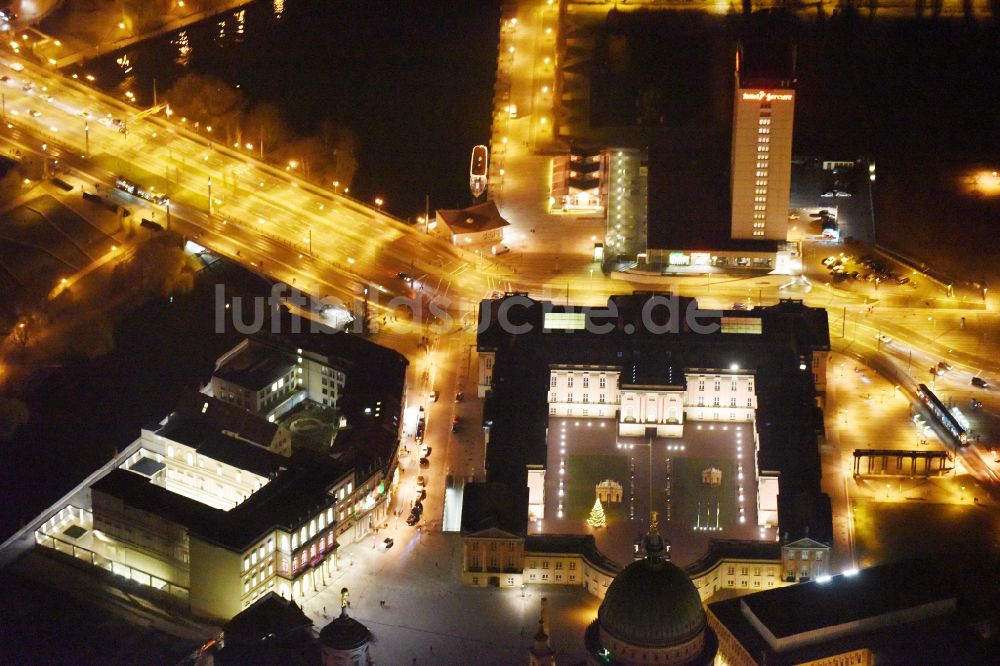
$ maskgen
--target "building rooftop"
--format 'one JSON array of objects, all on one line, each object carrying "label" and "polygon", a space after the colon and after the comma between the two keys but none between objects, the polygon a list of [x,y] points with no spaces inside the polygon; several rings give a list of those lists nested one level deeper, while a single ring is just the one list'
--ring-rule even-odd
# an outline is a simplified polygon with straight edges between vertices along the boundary
[{"label": "building rooftop", "polygon": [[438,210],[437,215],[453,234],[460,234],[482,232],[509,226],[509,222],[501,216],[494,201],[489,200],[481,204],[462,209],[444,210]]},{"label": "building rooftop", "polygon": [[[863,570],[852,576],[838,575],[823,583],[814,582],[773,589],[710,604],[707,609],[756,662],[777,665],[804,663],[864,648],[878,655],[879,662],[905,664],[944,661],[948,663],[977,664],[996,663],[990,655],[990,647],[972,629],[945,564],[923,561],[909,561],[884,565]],[[921,614],[901,615],[923,605],[936,603],[940,606]],[[779,632],[766,637],[761,630]],[[786,641],[776,649],[775,640]]]},{"label": "building rooftop", "polygon": [[[569,307],[512,294],[516,305],[505,310],[510,325],[529,324],[529,331],[515,334],[500,321],[500,300],[482,301],[478,349],[495,351],[493,385],[483,410],[493,420],[486,460],[487,479],[513,486],[526,484],[526,467],[546,465],[546,428],[549,422],[547,399],[550,368],[555,365],[581,365],[622,367],[624,386],[636,362],[636,380],[667,382],[670,376],[683,383],[682,369],[701,369],[725,374],[735,364],[741,373],[753,372],[758,400],[757,426],[760,437],[759,468],[780,474],[779,519],[782,537],[797,538],[809,534],[820,540],[831,534],[829,500],[821,493],[819,456],[816,438],[821,426],[810,369],[802,370],[799,364],[813,352],[830,349],[825,310],[809,308],[794,300],[748,311],[717,311],[701,318],[700,322],[721,324],[714,333],[697,334],[683,321],[687,308],[698,306],[692,299],[676,299],[677,327],[660,333],[642,325],[643,306],[654,296],[669,302],[670,294],[640,292],[610,297],[608,309]],[[561,322],[581,318],[565,328],[545,328],[546,315],[556,313]],[[731,322],[744,322],[756,332],[735,332]],[[661,326],[671,320],[666,314],[657,314]],[[597,332],[602,325],[608,325],[607,332]]]},{"label": "building rooftop", "polygon": [[524,535],[527,528],[527,489],[526,485],[510,486],[502,483],[492,482],[482,483],[468,483],[464,488],[462,508],[461,531],[466,534],[492,529],[496,529],[516,535]]},{"label": "building rooftop", "polygon": [[[93,490],[118,498],[130,505],[186,527],[195,536],[238,552],[245,550],[268,531],[279,528],[289,531],[298,528],[303,521],[326,504],[329,490],[351,470],[334,462],[325,456],[307,451],[297,451],[286,461],[288,468],[242,503],[228,511],[217,509],[149,482],[146,477],[120,468],[111,471],[92,486]],[[248,443],[236,442],[239,446],[250,447]]]},{"label": "building rooftop", "polygon": [[621,567],[599,550],[593,535],[567,535],[544,534],[526,536],[524,547],[525,552],[552,554],[563,554],[572,553],[581,555],[594,564],[609,572],[614,573],[620,571]]},{"label": "building rooftop", "polygon": [[287,465],[287,459],[249,442],[240,440],[218,429],[216,425],[203,419],[184,416],[174,412],[167,419],[165,424],[154,432],[159,436],[195,448],[199,454],[267,478],[273,477],[283,466]]},{"label": "building rooftop", "polygon": [[756,36],[743,39],[739,47],[738,66],[739,87],[744,88],[762,88],[766,89],[791,88],[795,85],[795,57],[796,53],[793,43],[788,39],[776,36]]},{"label": "building rooftop", "polygon": [[260,416],[241,407],[194,390],[187,390],[181,395],[176,409],[176,413],[190,420],[204,423],[221,432],[227,433],[265,448],[271,445],[279,429],[278,425]]},{"label": "building rooftop", "polygon": [[252,337],[242,349],[225,358],[214,371],[213,376],[251,391],[260,391],[286,375],[294,368],[294,357],[286,351],[260,344]]},{"label": "building rooftop", "polygon": [[775,638],[780,639],[828,628],[860,623],[866,620],[942,601],[956,602],[956,591],[946,572],[931,562],[919,560],[878,566],[862,570],[853,575],[842,574],[833,576],[826,582],[816,581],[768,590],[742,597],[741,604],[744,614],[751,613]]},{"label": "building rooftop", "polygon": [[267,593],[233,618],[222,627],[227,642],[234,639],[247,640],[261,640],[272,634],[280,635],[289,632],[305,629],[311,629],[313,623],[295,602],[284,598],[272,591]]}]

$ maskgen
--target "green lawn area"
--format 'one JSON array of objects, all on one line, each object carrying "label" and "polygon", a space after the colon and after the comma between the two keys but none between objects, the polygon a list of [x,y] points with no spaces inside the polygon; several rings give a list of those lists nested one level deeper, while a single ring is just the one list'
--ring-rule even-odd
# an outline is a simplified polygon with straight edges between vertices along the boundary
[{"label": "green lawn area", "polygon": [[629,477],[627,456],[579,455],[570,455],[567,460],[565,509],[567,519],[585,519],[589,516],[596,497],[596,485],[602,481],[610,479],[621,484],[623,488],[622,503],[604,503],[604,509],[608,524],[627,518],[628,510],[628,487]]},{"label": "green lawn area", "polygon": [[1000,560],[1000,516],[995,509],[971,505],[874,502],[855,500],[855,541],[859,564],[865,566],[912,557],[942,557],[953,558],[974,557],[983,559]]},{"label": "green lawn area", "polygon": [[291,412],[281,419],[281,425],[291,430],[293,446],[313,449],[324,453],[328,451],[336,420],[336,415],[333,408],[324,406],[309,402],[303,402]]},{"label": "green lawn area", "polygon": [[[734,460],[711,458],[674,458],[671,478],[672,522],[693,527],[697,524],[700,507],[702,527],[709,519],[707,512],[711,512],[711,525],[715,524],[717,507],[721,514],[719,518],[719,526],[724,528],[738,521],[736,468]],[[722,471],[721,485],[713,487],[702,483],[702,471],[710,466]],[[658,499],[658,504],[664,500]]]}]

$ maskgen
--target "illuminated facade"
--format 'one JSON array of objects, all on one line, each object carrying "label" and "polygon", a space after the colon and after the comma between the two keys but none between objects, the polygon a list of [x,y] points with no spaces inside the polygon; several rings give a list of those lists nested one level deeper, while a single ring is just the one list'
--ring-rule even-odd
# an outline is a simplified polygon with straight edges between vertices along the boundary
[{"label": "illuminated facade", "polygon": [[[344,335],[321,339],[316,352],[270,341],[245,341],[218,361],[228,376],[212,385],[216,390],[229,386],[262,387],[287,379],[259,403],[246,401],[247,408],[197,391],[183,396],[178,408],[156,426],[148,428],[114,461],[114,467],[65,504],[53,507],[35,533],[35,542],[182,601],[196,614],[214,618],[230,618],[271,592],[298,601],[334,582],[338,547],[364,537],[386,521],[391,497],[398,482],[397,451],[406,360],[396,353]],[[337,400],[347,375],[333,369],[331,352],[335,345],[368,363],[360,376],[356,372],[331,453],[293,446],[291,432],[267,419],[293,399],[304,400],[315,388],[327,386]]]},{"label": "illuminated facade", "polygon": [[795,96],[794,85],[794,53],[789,49],[787,58],[775,58],[772,50],[752,45],[741,45],[736,61],[731,163],[731,193],[732,205],[731,238],[786,241],[788,226],[788,211],[791,181],[791,159]]}]

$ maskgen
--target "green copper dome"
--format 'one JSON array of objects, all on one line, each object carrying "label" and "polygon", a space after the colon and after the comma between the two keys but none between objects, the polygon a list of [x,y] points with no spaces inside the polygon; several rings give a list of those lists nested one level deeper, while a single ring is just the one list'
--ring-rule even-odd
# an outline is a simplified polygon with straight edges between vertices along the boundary
[{"label": "green copper dome", "polygon": [[625,643],[639,647],[670,647],[690,640],[706,629],[707,621],[698,592],[687,574],[674,564],[662,558],[663,542],[658,534],[650,534],[646,540],[647,557],[628,565],[612,582],[598,611],[601,628],[613,637]]}]

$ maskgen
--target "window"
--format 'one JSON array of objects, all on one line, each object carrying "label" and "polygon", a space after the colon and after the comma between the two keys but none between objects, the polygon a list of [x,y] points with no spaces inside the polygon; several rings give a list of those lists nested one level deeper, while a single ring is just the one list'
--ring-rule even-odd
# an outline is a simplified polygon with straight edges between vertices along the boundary
[{"label": "window", "polygon": [[575,570],[576,568],[576,562],[570,562],[568,566],[568,569],[571,570]]},{"label": "window", "polygon": [[508,577],[507,580],[507,584],[512,586],[514,583],[514,578],[512,577]]},{"label": "window", "polygon": [[583,388],[588,388],[589,386],[589,378],[588,376],[584,376],[582,380],[583,382]]},{"label": "window", "polygon": [[605,395],[606,394],[603,393],[599,394],[599,403],[603,404],[604,402],[605,404]]},{"label": "window", "polygon": [[549,577],[548,574],[542,574],[541,579],[542,577],[542,581],[548,581]]},{"label": "window", "polygon": [[551,377],[550,383],[550,387],[555,388],[557,385],[557,377],[553,374]]},{"label": "window", "polygon": [[574,393],[571,392],[567,393],[567,402],[573,402],[573,394]]},{"label": "window", "polygon": [[752,397],[749,397],[747,400],[747,406],[748,408],[752,407]]},{"label": "window", "polygon": [[549,569],[549,563],[547,560],[543,560],[545,561],[542,561],[542,569]]},{"label": "window", "polygon": [[758,576],[762,575],[761,574],[761,569],[760,567],[756,567],[755,566],[753,575]]},{"label": "window", "polygon": [[721,381],[717,379],[716,379],[714,383],[714,390],[716,391],[720,391],[721,389]]},{"label": "window", "polygon": [[698,390],[700,391],[704,391],[705,389],[705,381],[701,378],[698,383]]},{"label": "window", "polygon": [[698,396],[697,402],[697,406],[701,407],[704,406],[704,400],[705,400],[704,396]]},{"label": "window", "polygon": [[556,561],[555,564],[555,569],[558,570],[562,570],[563,566],[563,562],[561,561]]},{"label": "window", "polygon": [[554,391],[550,393],[549,403],[550,402],[556,402],[557,400],[557,392]]},{"label": "window", "polygon": [[573,388],[574,384],[574,377],[570,375],[567,379],[567,387],[569,388]]},{"label": "window", "polygon": [[582,399],[584,403],[588,403],[589,401],[589,395],[590,394],[584,393]]},{"label": "window", "polygon": [[243,570],[246,571],[249,569],[250,565],[250,558],[248,557],[244,557],[243,566]]},{"label": "window", "polygon": [[599,388],[603,389],[604,388],[606,387],[606,378],[602,376],[602,377],[599,378]]},{"label": "window", "polygon": [[727,573],[729,575],[734,575],[735,571],[735,567],[731,566],[729,568],[728,566]]},{"label": "window", "polygon": [[717,396],[713,398],[713,406],[715,407],[719,407],[720,405],[720,398]]},{"label": "window", "polygon": [[744,576],[748,575],[748,567],[741,567],[741,575]]}]

